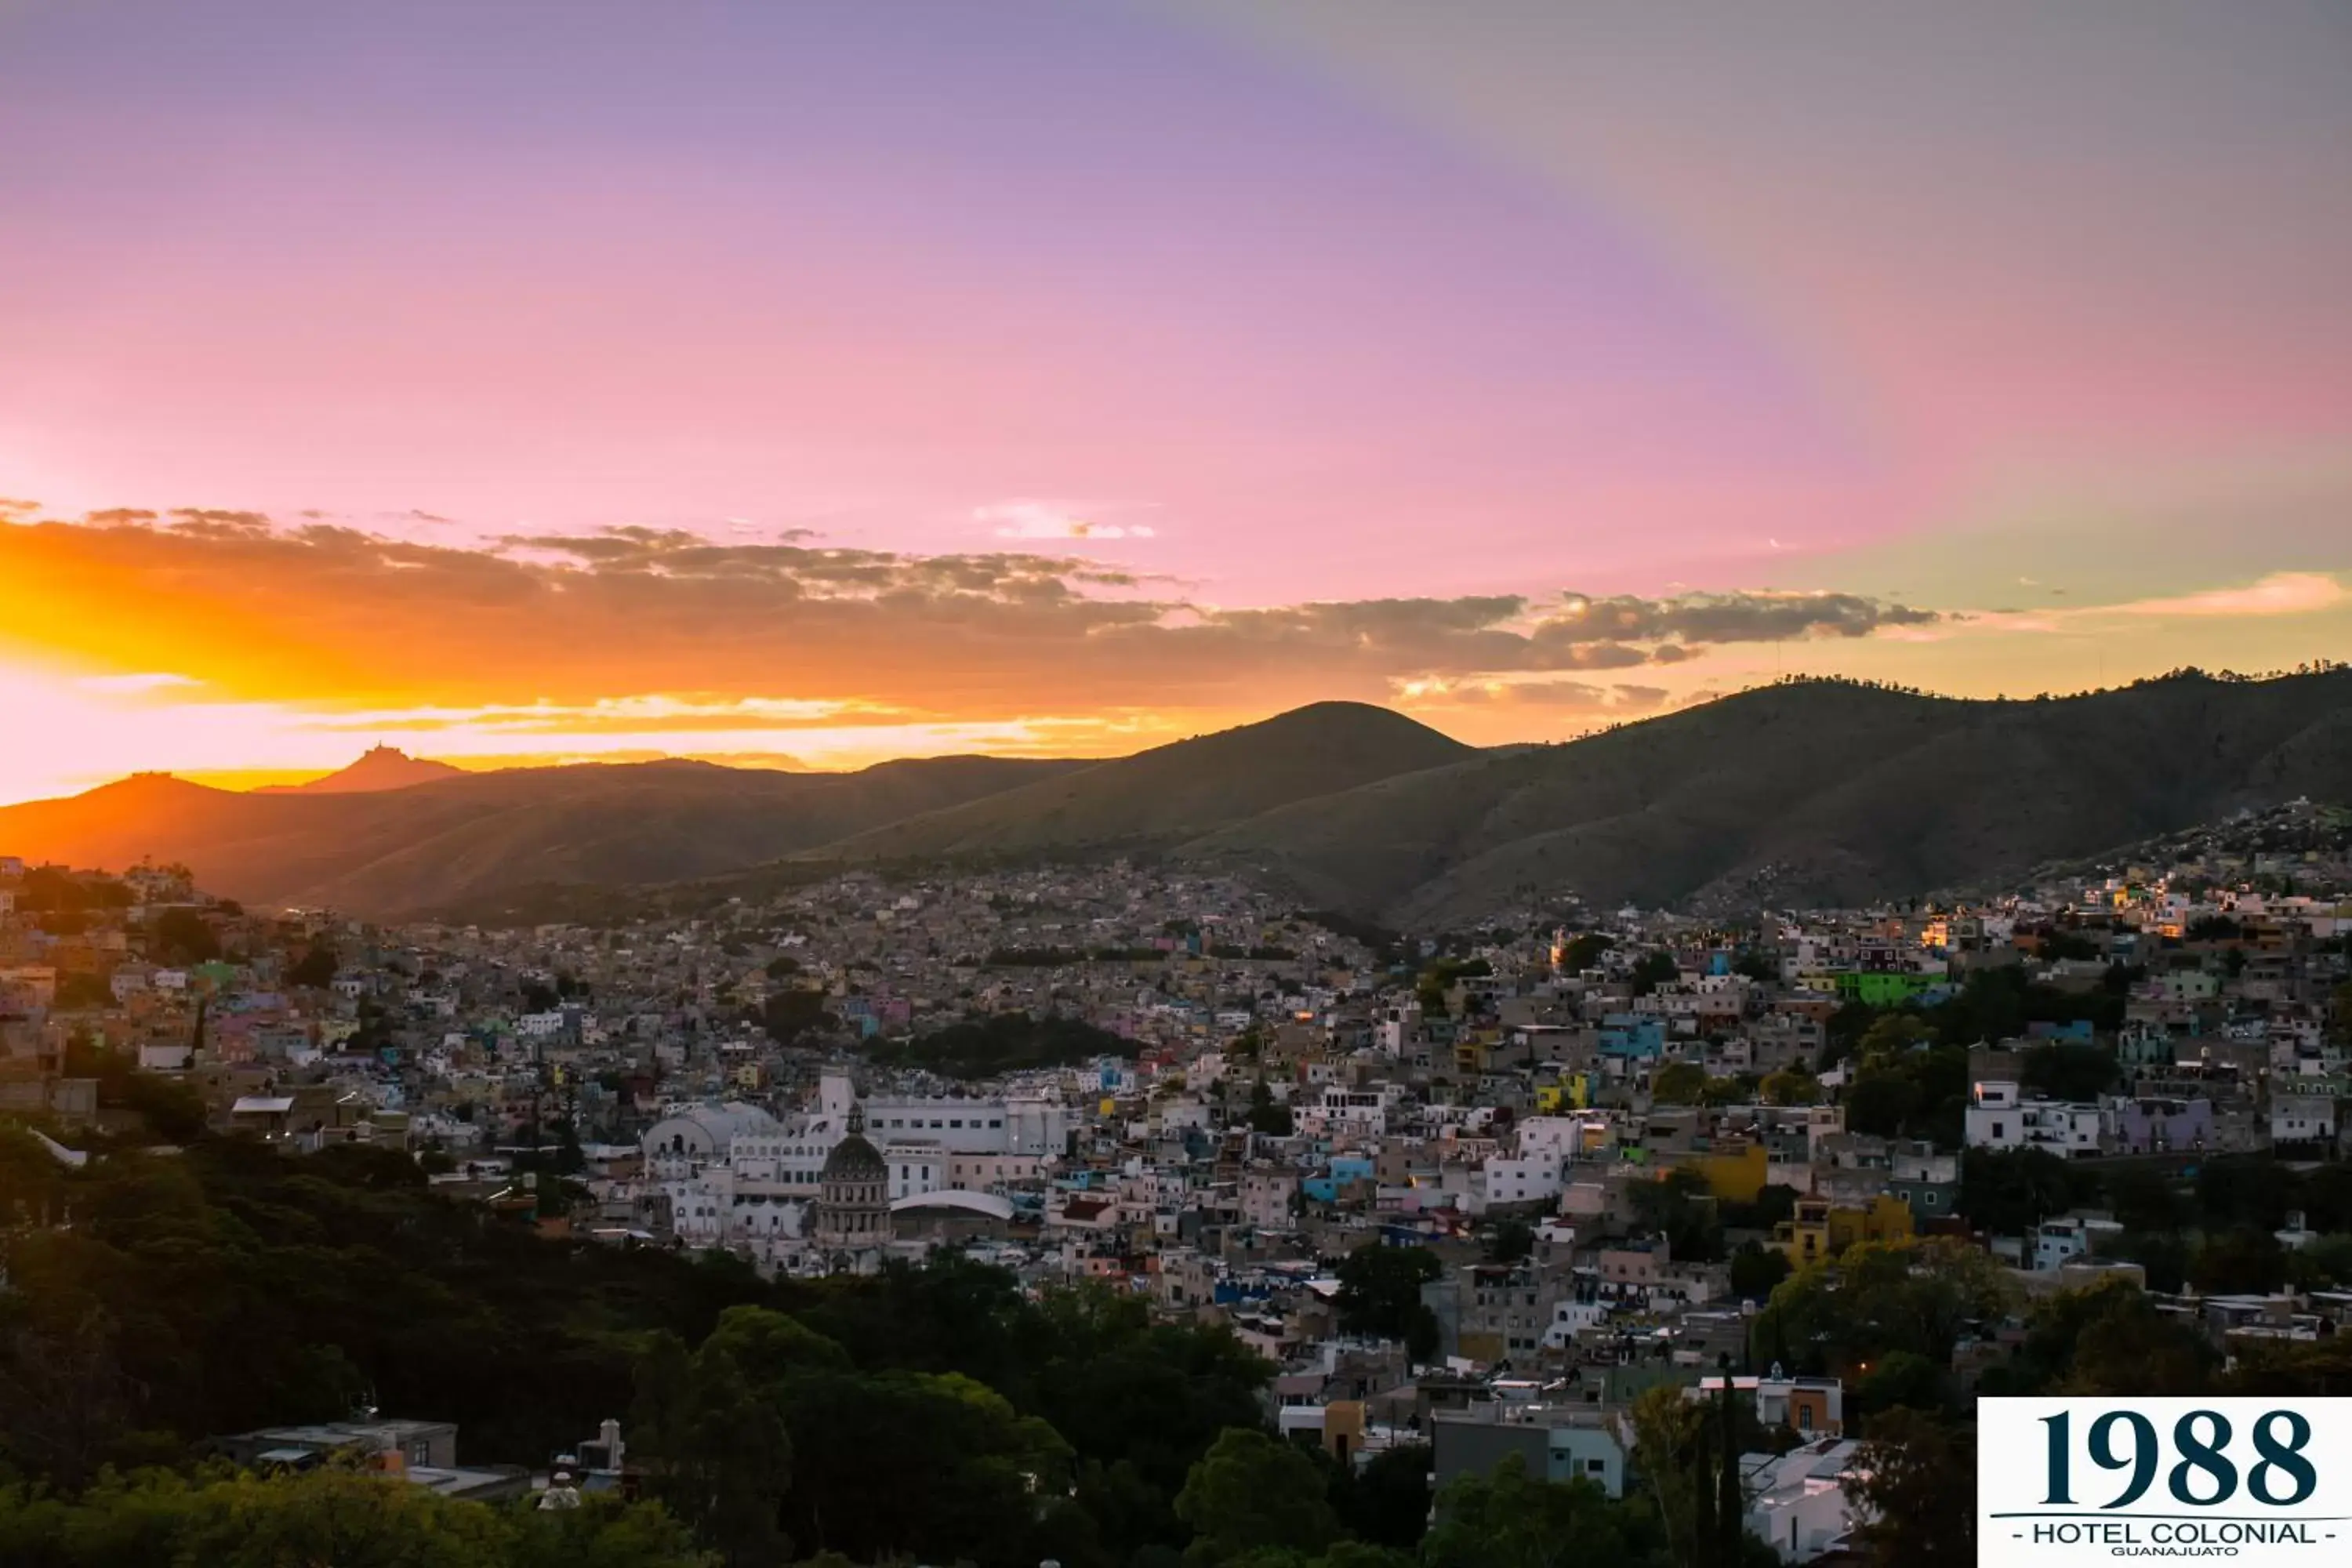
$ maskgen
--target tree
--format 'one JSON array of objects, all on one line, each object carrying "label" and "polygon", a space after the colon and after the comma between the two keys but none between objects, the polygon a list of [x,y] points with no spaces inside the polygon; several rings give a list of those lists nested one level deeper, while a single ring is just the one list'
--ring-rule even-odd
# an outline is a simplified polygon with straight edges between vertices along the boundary
[{"label": "tree", "polygon": [[2209,1237],[2191,1257],[2188,1277],[2200,1292],[2207,1294],[2266,1294],[2281,1289],[2286,1279],[2286,1260],[2283,1247],[2272,1233],[2246,1226]]},{"label": "tree", "polygon": [[1644,953],[1635,961],[1629,973],[1633,995],[1640,996],[1650,994],[1664,984],[1673,984],[1679,979],[1679,968],[1672,955],[1663,951],[1654,951]]},{"label": "tree", "polygon": [[2314,1231],[2352,1233],[2352,1165],[2336,1161],[2308,1173],[2299,1186],[2296,1204],[2305,1211],[2307,1224]]},{"label": "tree", "polygon": [[1756,1201],[1741,1211],[1740,1217],[1735,1220],[1727,1215],[1727,1223],[1769,1232],[1780,1222],[1792,1218],[1800,1194],[1795,1187],[1782,1183],[1770,1183],[1760,1188]]},{"label": "tree", "polygon": [[1876,1136],[1926,1136],[1948,1148],[1960,1144],[1969,1085],[1966,1047],[1949,1042],[1931,1046],[1936,1032],[1911,1013],[1885,1014],[1872,1023],[1859,1042],[1853,1080],[1843,1095],[1849,1130]]},{"label": "tree", "polygon": [[310,948],[299,961],[288,969],[285,979],[289,985],[304,988],[321,989],[331,984],[338,973],[338,954],[331,944],[322,942]]},{"label": "tree", "polygon": [[74,971],[62,974],[58,981],[55,994],[55,1006],[60,1011],[74,1011],[106,1008],[114,1005],[116,1000],[107,981],[96,973]]},{"label": "tree", "polygon": [[1767,1075],[1760,1085],[1760,1092],[1765,1103],[1777,1106],[1808,1106],[1820,1103],[1823,1094],[1819,1081],[1811,1074],[1794,1069],[1785,1069]]},{"label": "tree", "polygon": [[1853,1397],[1860,1411],[1875,1414],[1900,1407],[1933,1414],[1946,1405],[1946,1377],[1942,1367],[1913,1351],[1893,1351],[1871,1364],[1853,1384]]},{"label": "tree", "polygon": [[2005,1270],[1986,1253],[1951,1238],[1931,1237],[1899,1242],[1864,1242],[1850,1247],[1835,1259],[1805,1266],[1778,1287],[1756,1324],[1757,1343],[1773,1347],[1774,1358],[1801,1369],[1820,1371],[1877,1361],[1894,1351],[1911,1351],[1939,1365],[1948,1363],[1953,1347],[1966,1323],[1999,1318],[2008,1310],[2015,1290]]},{"label": "tree", "polygon": [[182,965],[209,962],[219,957],[221,952],[216,933],[196,910],[177,907],[162,911],[149,930],[156,953],[167,963]]},{"label": "tree", "polygon": [[[829,1550],[859,1563],[901,1560],[1024,1568],[1049,1555],[1074,1568],[1140,1568],[1153,1545],[1187,1538],[1172,1505],[1194,1465],[1226,1428],[1257,1426],[1271,1368],[1223,1326],[1155,1322],[1146,1301],[1097,1286],[1028,1295],[1010,1273],[948,1256],[856,1279],[767,1279],[732,1256],[551,1242],[480,1207],[443,1201],[404,1151],[350,1145],[294,1156],[243,1140],[198,1139],[167,1159],[95,1138],[86,1167],[66,1168],[37,1142],[0,1130],[0,1223],[30,1222],[7,1240],[8,1290],[0,1294],[0,1474],[76,1498],[104,1471],[162,1463],[193,1471],[208,1435],[341,1416],[363,1393],[389,1410],[429,1410],[458,1423],[478,1462],[533,1466],[620,1412],[652,1496],[692,1509],[706,1542],[740,1562]],[[506,1568],[636,1568],[622,1549],[639,1527],[545,1536],[531,1523],[529,1552],[501,1535],[488,1560]],[[15,1494],[0,1494],[0,1561],[100,1568],[38,1538],[21,1551]],[[204,1561],[163,1534],[102,1564]],[[1384,1511],[1400,1531],[1418,1514],[1402,1466]],[[1353,1489],[1325,1495],[1365,1531]],[[1370,1558],[1362,1547],[1351,1568],[1403,1568]],[[677,1533],[677,1510],[646,1514]],[[1433,1321],[1415,1310],[1409,1338]]]},{"label": "tree", "polygon": [[1580,1477],[1559,1483],[1529,1476],[1523,1455],[1512,1452],[1487,1475],[1467,1470],[1447,1484],[1437,1499],[1437,1520],[1423,1542],[1422,1562],[1425,1568],[1563,1568],[1567,1563],[1632,1562],[1641,1554],[1623,1516],[1596,1484]]},{"label": "tree", "polygon": [[1734,1568],[1746,1554],[1746,1500],[1740,1478],[1740,1461],[1744,1447],[1739,1438],[1738,1409],[1734,1398],[1729,1355],[1721,1356],[1722,1384],[1715,1401],[1718,1446],[1715,1459],[1717,1467],[1716,1544],[1712,1561],[1722,1568]]},{"label": "tree", "polygon": [[1315,1462],[1303,1452],[1254,1427],[1226,1430],[1192,1468],[1174,1504],[1177,1515],[1195,1536],[1184,1557],[1189,1568],[1214,1568],[1261,1550],[1276,1549],[1312,1555],[1325,1549],[1339,1533],[1338,1521],[1326,1497],[1323,1479]]},{"label": "tree", "polygon": [[1562,955],[1560,967],[1572,973],[1579,973],[1594,966],[1601,956],[1614,945],[1614,939],[1605,933],[1587,931],[1569,940]]},{"label": "tree", "polygon": [[202,1093],[192,1084],[154,1074],[133,1070],[125,1076],[121,1093],[121,1104],[141,1116],[152,1136],[167,1143],[185,1143],[204,1134],[207,1124],[208,1108]]},{"label": "tree", "polygon": [[771,993],[763,1001],[760,1021],[767,1033],[778,1045],[793,1045],[806,1034],[818,1030],[830,1022],[824,992],[800,986]]},{"label": "tree", "polygon": [[962,1079],[990,1078],[1014,1071],[1081,1063],[1132,1048],[1123,1038],[1080,1019],[1055,1015],[1034,1017],[1024,1011],[974,1016],[900,1042],[877,1042],[867,1047],[874,1060],[884,1065],[919,1068]]},{"label": "tree", "polygon": [[1336,1299],[1340,1326],[1345,1332],[1391,1339],[1405,1339],[1423,1306],[1420,1287],[1441,1277],[1444,1268],[1436,1256],[1425,1247],[1398,1247],[1371,1244],[1357,1247],[1342,1260],[1337,1271],[1339,1287]]},{"label": "tree", "polygon": [[2291,1398],[2314,1397],[2341,1398],[2352,1394],[2352,1332],[2341,1331],[2308,1342],[2254,1342],[2239,1352],[2235,1366],[2221,1379],[2218,1393]]},{"label": "tree", "polygon": [[[998,1568],[1036,1561],[1040,1498],[1067,1496],[1076,1467],[1072,1447],[1044,1418],[1021,1413],[1003,1394],[961,1373],[813,1371],[794,1375],[784,1407],[792,1436],[793,1480],[782,1527],[793,1538],[869,1562],[908,1558],[925,1563],[971,1562]],[[1055,1534],[1068,1541],[1072,1521],[1056,1520]],[[910,1473],[925,1478],[921,1488],[905,1486]]]},{"label": "tree", "polygon": [[657,1506],[589,1496],[578,1509],[557,1511],[449,1500],[425,1487],[396,1484],[351,1468],[333,1467],[297,1476],[189,1478],[159,1469],[110,1477],[71,1499],[0,1488],[0,1552],[12,1562],[41,1563],[54,1568],[112,1568],[130,1563],[200,1563],[210,1568],[286,1568],[289,1564],[333,1563],[338,1568],[706,1568],[684,1531]]},{"label": "tree", "polygon": [[2074,1188],[2065,1162],[2043,1150],[2025,1148],[2005,1151],[1969,1149],[1963,1156],[1958,1209],[1974,1223],[1996,1237],[2026,1235],[2045,1217],[2065,1212],[2074,1203]]},{"label": "tree", "polygon": [[763,1397],[779,1403],[785,1397],[791,1378],[803,1372],[846,1370],[852,1363],[842,1345],[784,1312],[746,1303],[724,1309],[702,1352],[724,1356],[734,1373]]},{"label": "tree", "polygon": [[1702,1466],[1707,1426],[1706,1412],[1701,1405],[1685,1398],[1679,1386],[1661,1385],[1648,1389],[1635,1398],[1630,1413],[1635,1437],[1633,1462],[1649,1490],[1675,1563],[1689,1565],[1706,1561],[1714,1541],[1715,1487]]},{"label": "tree", "polygon": [[1418,1546],[1427,1530],[1431,1501],[1429,1480],[1433,1451],[1426,1444],[1400,1444],[1380,1450],[1360,1467],[1341,1469],[1343,1483],[1336,1507],[1342,1521],[1351,1533],[1369,1543],[1409,1552]]},{"label": "tree", "polygon": [[1708,1081],[1704,1068],[1694,1062],[1676,1061],[1665,1064],[1654,1072],[1652,1082],[1652,1099],[1660,1105],[1697,1104],[1703,1097]]},{"label": "tree", "polygon": [[1889,1062],[1935,1040],[1936,1032],[1914,1014],[1890,1013],[1873,1017],[1860,1037],[1857,1053],[1864,1061]]},{"label": "tree", "polygon": [[2185,1395],[2206,1392],[2220,1357],[2198,1330],[2159,1312],[2146,1292],[2126,1279],[2108,1278],[2082,1289],[2060,1291],[2037,1304],[2029,1320],[2026,1336],[2011,1365],[1988,1370],[1979,1391],[1988,1394],[2031,1394],[2048,1393],[2155,1396]]},{"label": "tree", "polygon": [[2023,1087],[2067,1102],[2093,1101],[2116,1079],[2120,1071],[2116,1058],[2104,1047],[2071,1042],[2060,1042],[2032,1047],[2023,1054],[2019,1078]]},{"label": "tree", "polygon": [[1729,1282],[1733,1297],[1760,1302],[1768,1300],[1777,1285],[1791,1272],[1791,1265],[1784,1253],[1749,1241],[1732,1256],[1729,1266]]},{"label": "tree", "polygon": [[1705,1262],[1718,1260],[1723,1253],[1722,1222],[1703,1174],[1688,1166],[1670,1170],[1654,1181],[1636,1181],[1629,1185],[1628,1194],[1635,1225],[1645,1234],[1664,1234],[1676,1261]]},{"label": "tree", "polygon": [[2200,1162],[2195,1189],[2203,1226],[2210,1229],[2242,1226],[2271,1232],[2283,1227],[2286,1213],[2298,1204],[2299,1185],[2295,1173],[2266,1155],[2219,1156]]},{"label": "tree", "polygon": [[1278,1137],[1291,1136],[1295,1130],[1294,1113],[1287,1104],[1276,1100],[1267,1082],[1262,1078],[1253,1083],[1247,1120],[1253,1131],[1265,1135]]},{"label": "tree", "polygon": [[[784,1421],[768,1390],[751,1384],[726,1342],[716,1333],[689,1359],[675,1337],[661,1335],[640,1372],[635,1426],[637,1451],[651,1464],[655,1492],[677,1511],[730,1568],[767,1568],[786,1559],[789,1544],[778,1521],[790,1477],[791,1446]],[[739,1338],[757,1338],[755,1328]]]},{"label": "tree", "polygon": [[1900,1407],[1880,1414],[1844,1489],[1866,1518],[1854,1535],[1870,1561],[1885,1568],[1966,1568],[1975,1563],[1975,1495],[1971,1486],[1955,1482],[1975,1475],[1974,1438],[1945,1427],[1929,1415]]},{"label": "tree", "polygon": [[2352,1236],[2340,1233],[2318,1237],[2295,1250],[2287,1259],[2290,1280],[2298,1289],[2332,1289],[2352,1282]]},{"label": "tree", "polygon": [[2127,1168],[2112,1172],[2104,1182],[2108,1203],[2115,1218],[2129,1232],[2170,1232],[2179,1230],[2188,1221],[2187,1205],[2172,1180],[2160,1170],[2150,1168]]},{"label": "tree", "polygon": [[[1729,1398],[1727,1391],[1706,1402],[1685,1398],[1684,1387],[1668,1384],[1649,1389],[1635,1399],[1630,1414],[1634,1435],[1633,1468],[1643,1479],[1654,1510],[1665,1559],[1680,1568],[1761,1568],[1777,1561],[1769,1547],[1745,1531],[1746,1504],[1739,1479],[1738,1458],[1771,1441],[1758,1421],[1751,1404]],[[1643,1553],[1630,1552],[1602,1561],[1639,1561]]]},{"label": "tree", "polygon": [[2079,932],[2055,926],[2046,928],[2037,933],[2040,953],[2044,959],[2057,961],[2094,961],[2102,954],[2099,946]]}]

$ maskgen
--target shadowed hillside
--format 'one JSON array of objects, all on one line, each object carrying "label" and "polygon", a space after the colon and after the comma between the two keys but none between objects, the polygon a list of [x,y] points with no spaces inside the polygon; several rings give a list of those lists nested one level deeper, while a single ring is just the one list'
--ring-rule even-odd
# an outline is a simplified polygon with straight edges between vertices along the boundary
[{"label": "shadowed hillside", "polygon": [[1182,846],[1181,857],[1276,878],[1306,897],[1415,929],[1460,921],[1537,889],[1644,904],[1838,904],[1902,895],[2016,870],[2298,795],[2352,801],[2352,672],[2247,682],[2181,677],[2083,697],[2030,701],[1964,701],[1835,683],[1805,683],[1758,690],[1572,743],[1470,761],[1278,810]]},{"label": "shadowed hillside", "polygon": [[324,904],[378,919],[488,897],[530,883],[648,883],[719,874],[1077,766],[1061,762],[957,757],[888,763],[854,773],[790,773],[681,762],[491,771],[382,792],[243,794],[213,789],[160,775],[139,775],[73,798],[0,808],[0,844],[30,859],[118,868],[143,858],[190,865],[206,889],[258,904]]},{"label": "shadowed hillside", "polygon": [[578,903],[566,889],[662,889],[672,907],[803,881],[846,865],[948,867],[1038,863],[1146,851],[1277,883],[1303,901],[1413,931],[1460,923],[1536,895],[1572,892],[1594,902],[1731,908],[1851,903],[1992,879],[2299,796],[2352,803],[2352,671],[2253,682],[2184,676],[2088,696],[2034,701],[1967,701],[1826,681],[1771,687],[1567,744],[1476,751],[1379,707],[1329,702],[1110,762],[1034,762],[966,757],[887,763],[855,774],[785,773],[681,763],[488,772],[369,794],[232,794],[150,774],[68,799],[0,809],[0,851],[89,866],[184,861],[207,888],[254,902],[328,904],[370,917],[464,909],[501,919]]},{"label": "shadowed hillside", "polygon": [[1122,851],[1168,846],[1286,805],[1476,756],[1475,750],[1386,709],[1349,702],[1323,702],[1295,710],[1268,720],[1089,766],[898,824],[811,852],[805,858],[849,860],[997,860]]}]

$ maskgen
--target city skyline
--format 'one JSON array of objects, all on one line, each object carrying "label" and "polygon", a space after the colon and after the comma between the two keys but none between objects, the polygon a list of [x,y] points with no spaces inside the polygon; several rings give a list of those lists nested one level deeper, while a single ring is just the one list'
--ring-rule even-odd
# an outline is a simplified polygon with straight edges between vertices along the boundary
[{"label": "city skyline", "polygon": [[2352,649],[2352,333],[2336,298],[2352,265],[2352,205],[2336,173],[2352,146],[2352,24],[2315,6],[1989,5],[1949,14],[1501,8],[1467,28],[1401,4],[580,8],[239,4],[205,12],[142,4],[0,6],[0,194],[16,254],[0,274],[0,706],[45,744],[0,759],[0,802],[70,792],[141,767],[250,782],[328,772],[379,741],[463,763],[675,753],[846,766],[893,755],[1120,753],[1326,697],[1382,702],[1468,742],[1555,739],[1793,673],[1845,674],[1969,696],[2085,689],[2184,666],[2276,669]]}]

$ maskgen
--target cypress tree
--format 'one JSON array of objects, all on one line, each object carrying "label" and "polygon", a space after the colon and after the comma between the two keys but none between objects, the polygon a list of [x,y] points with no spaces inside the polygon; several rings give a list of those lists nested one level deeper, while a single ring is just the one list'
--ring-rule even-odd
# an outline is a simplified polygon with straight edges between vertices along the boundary
[{"label": "cypress tree", "polygon": [[1716,1509],[1719,1542],[1717,1560],[1720,1568],[1737,1568],[1744,1553],[1744,1501],[1739,1475],[1740,1453],[1728,1352],[1721,1357],[1723,1386],[1719,1413],[1720,1446],[1717,1500]]},{"label": "cypress tree", "polygon": [[1703,1432],[1695,1441],[1693,1458],[1693,1487],[1694,1494],[1691,1568],[1717,1568],[1717,1528],[1716,1516],[1717,1489],[1713,1473],[1713,1447]]}]

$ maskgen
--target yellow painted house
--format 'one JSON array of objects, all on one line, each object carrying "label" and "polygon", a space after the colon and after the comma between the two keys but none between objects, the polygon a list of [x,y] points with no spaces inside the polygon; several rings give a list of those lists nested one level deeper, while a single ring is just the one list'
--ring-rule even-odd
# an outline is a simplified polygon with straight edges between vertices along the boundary
[{"label": "yellow painted house", "polygon": [[1558,1083],[1538,1088],[1535,1094],[1536,1110],[1541,1114],[1559,1114],[1566,1110],[1589,1109],[1591,1102],[1590,1074],[1575,1073],[1563,1076]]},{"label": "yellow painted house", "polygon": [[1836,1257],[1850,1247],[1864,1241],[1886,1242],[1908,1240],[1915,1235],[1909,1205],[1892,1194],[1879,1194],[1865,1207],[1837,1205],[1823,1198],[1799,1198],[1792,1218],[1775,1226],[1772,1243],[1797,1267]]},{"label": "yellow painted house", "polygon": [[1762,1142],[1749,1142],[1727,1150],[1700,1156],[1695,1163],[1706,1181],[1710,1194],[1722,1203],[1754,1204],[1768,1183],[1769,1153]]}]

